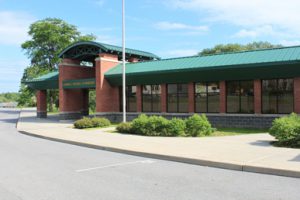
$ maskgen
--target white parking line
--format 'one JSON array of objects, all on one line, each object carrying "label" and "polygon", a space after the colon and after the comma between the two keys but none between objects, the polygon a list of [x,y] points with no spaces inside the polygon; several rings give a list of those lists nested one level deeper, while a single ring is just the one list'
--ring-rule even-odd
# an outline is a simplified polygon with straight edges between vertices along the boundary
[{"label": "white parking line", "polygon": [[130,162],[118,163],[109,165],[101,166],[90,168],[76,170],[76,172],[81,173],[79,172],[83,172],[95,170],[108,168],[113,167],[122,166],[135,164],[139,163],[146,164],[151,164],[156,162],[154,160],[146,159],[148,160],[143,160]]}]

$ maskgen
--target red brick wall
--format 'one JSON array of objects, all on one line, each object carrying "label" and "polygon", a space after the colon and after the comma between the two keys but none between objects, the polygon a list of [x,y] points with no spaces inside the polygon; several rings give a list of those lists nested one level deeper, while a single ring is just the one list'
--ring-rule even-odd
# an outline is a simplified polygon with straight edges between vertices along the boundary
[{"label": "red brick wall", "polygon": [[136,90],[137,99],[136,97],[137,103],[137,112],[142,112],[142,85],[137,85],[137,92]]},{"label": "red brick wall", "polygon": [[95,68],[91,67],[87,67],[79,66],[79,61],[68,59],[63,59],[62,63],[59,66],[59,102],[60,112],[80,112],[86,110],[87,110],[88,104],[88,93],[86,89],[63,89],[63,81],[66,80],[78,79],[93,78],[95,77]]},{"label": "red brick wall", "polygon": [[254,112],[255,114],[259,114],[263,113],[261,111],[262,107],[261,102],[262,98],[261,100],[261,89],[262,91],[261,84],[261,80],[254,80]]},{"label": "red brick wall", "polygon": [[294,112],[300,114],[300,77],[296,77],[298,78],[294,78]]},{"label": "red brick wall", "polygon": [[226,82],[224,81],[220,81],[220,113],[226,113]]},{"label": "red brick wall", "polygon": [[96,59],[96,112],[118,112],[120,107],[119,104],[119,91],[118,87],[112,87],[109,83],[104,77],[104,73],[110,69],[118,65],[118,56],[116,55],[105,54],[101,54],[99,55],[100,59]]},{"label": "red brick wall", "polygon": [[161,112],[167,112],[167,84],[161,84]]},{"label": "red brick wall", "polygon": [[47,112],[47,91],[45,90],[39,90],[36,92],[37,106],[37,112]]}]

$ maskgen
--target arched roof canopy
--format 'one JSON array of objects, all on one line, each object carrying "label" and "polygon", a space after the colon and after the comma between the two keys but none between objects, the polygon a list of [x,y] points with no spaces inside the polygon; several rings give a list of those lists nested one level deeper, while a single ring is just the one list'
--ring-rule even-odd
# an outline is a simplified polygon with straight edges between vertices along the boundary
[{"label": "arched roof canopy", "polygon": [[[106,53],[116,55],[118,55],[118,59],[121,60],[122,56],[122,47],[96,42],[88,41],[84,41],[86,42],[77,42],[71,45],[62,51],[59,55],[60,58],[64,58],[75,59],[80,61],[93,62],[95,59],[101,53]],[[126,48],[126,59],[133,58],[131,57],[137,58],[143,61],[148,60],[158,60],[161,58],[156,55],[148,52],[132,49]]]}]

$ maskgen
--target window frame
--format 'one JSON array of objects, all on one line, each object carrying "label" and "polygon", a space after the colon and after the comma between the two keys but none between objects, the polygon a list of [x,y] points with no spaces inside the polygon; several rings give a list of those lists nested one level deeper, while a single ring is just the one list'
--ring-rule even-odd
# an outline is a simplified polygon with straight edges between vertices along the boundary
[{"label": "window frame", "polygon": [[[189,101],[188,96],[188,84],[186,83],[168,83],[166,88],[167,104],[167,113],[188,113],[188,107],[186,112],[179,112],[180,108],[179,110],[179,99],[180,95],[178,94],[187,94],[187,98]],[[168,86],[171,85],[176,85],[176,93],[173,94],[176,94],[176,112],[170,112],[169,109],[169,88]],[[179,91],[178,89],[178,85],[187,85],[187,92],[185,93],[181,93],[177,91]],[[189,102],[188,103],[189,105]]]},{"label": "window frame", "polygon": [[[254,90],[254,80],[229,80],[231,81],[226,81],[226,113],[231,114],[253,114],[255,113],[254,109],[255,105]],[[247,82],[251,81],[253,86],[253,111],[251,112],[241,112],[242,110],[242,103],[241,99],[242,95],[241,90],[241,82],[245,82],[243,81]],[[228,112],[228,82],[238,82],[238,87],[239,93],[238,98],[239,96],[239,112]]]},{"label": "window frame", "polygon": [[[197,82],[193,83],[194,95],[194,103],[195,113],[220,113],[220,112],[220,108],[218,108],[219,111],[215,112],[209,112],[209,106],[208,102],[209,94],[216,94],[216,92],[208,92],[208,85],[211,83],[217,83],[218,85],[219,91],[220,89],[220,82],[218,81],[207,81],[205,82]],[[198,94],[206,94],[206,112],[198,112],[197,109],[197,105],[196,107],[197,103],[196,98]],[[202,92],[198,93],[196,91],[196,84],[205,84],[205,88],[206,92]],[[220,90],[217,94],[219,95],[220,98],[220,92]],[[219,100],[219,105],[220,103],[220,99]]]},{"label": "window frame", "polygon": [[[159,84],[150,84],[148,85],[141,85],[142,89],[142,99],[141,97],[142,105],[142,112],[147,112],[151,113],[149,112],[154,113],[161,112],[161,93],[162,95],[161,89],[161,85]],[[144,92],[144,86],[150,86],[150,91],[151,100],[150,102],[151,108],[150,110],[152,111],[144,111],[144,95],[143,90]],[[153,86],[159,86],[160,88],[160,92],[159,96],[160,100],[160,106],[159,111],[153,111],[153,98],[154,96],[158,96],[157,94],[153,94]]]},{"label": "window frame", "polygon": [[[295,101],[294,90],[295,92],[294,83],[294,78],[274,78],[270,79],[261,79],[261,113],[264,114],[289,114],[293,112],[294,112]],[[277,112],[279,111],[279,93],[278,95],[279,91],[279,86],[278,81],[281,79],[286,79],[284,80],[291,79],[292,81],[292,95],[293,93],[292,104],[293,104],[292,107],[292,112],[288,113]],[[263,81],[273,81],[271,80],[276,80],[276,112],[274,113],[270,113],[264,112],[263,107]]]}]

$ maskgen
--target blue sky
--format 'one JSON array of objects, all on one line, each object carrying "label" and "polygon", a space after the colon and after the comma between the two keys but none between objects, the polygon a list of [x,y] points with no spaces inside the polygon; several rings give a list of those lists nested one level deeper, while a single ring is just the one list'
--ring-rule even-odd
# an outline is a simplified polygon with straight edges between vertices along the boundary
[{"label": "blue sky", "polygon": [[[163,58],[194,55],[203,49],[222,43],[246,43],[254,41],[266,41],[287,46],[300,44],[300,14],[299,10],[300,0],[253,0],[249,1],[241,0],[139,0],[126,0],[126,31],[127,47],[153,52]],[[71,24],[75,25],[82,33],[91,33],[97,36],[97,41],[121,46],[121,0],[48,0],[0,0],[0,92],[16,92],[19,88],[19,84],[24,68],[29,65],[29,61],[20,48],[21,43],[28,39],[27,33],[29,25],[34,22],[49,17],[60,18]]]}]

